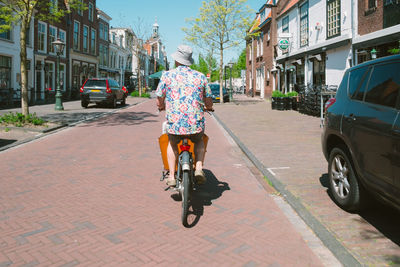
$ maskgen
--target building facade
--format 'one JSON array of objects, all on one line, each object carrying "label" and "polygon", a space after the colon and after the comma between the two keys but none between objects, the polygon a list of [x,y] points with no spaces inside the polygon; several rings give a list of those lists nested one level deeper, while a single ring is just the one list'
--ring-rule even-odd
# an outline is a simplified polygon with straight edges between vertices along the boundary
[{"label": "building facade", "polygon": [[71,97],[75,98],[79,97],[79,89],[86,80],[88,78],[97,76],[99,63],[98,56],[99,47],[98,36],[99,34],[96,4],[96,0],[83,0],[87,7],[87,10],[73,10],[68,16],[68,52],[71,93]]},{"label": "building facade", "polygon": [[[21,88],[20,83],[21,79],[20,62],[20,25],[17,24],[13,26],[11,30],[0,33],[0,106],[6,106],[10,105],[15,101],[20,100],[21,94],[20,96]],[[33,17],[27,35],[27,56],[28,62],[27,66],[28,76],[28,97],[30,102],[33,102],[35,98],[34,67],[34,55],[33,51],[34,43],[34,19]],[[5,22],[0,20],[0,24]]]},{"label": "building facade", "polygon": [[114,78],[115,70],[110,69],[110,53],[109,30],[109,24],[112,19],[111,17],[107,15],[104,11],[97,9],[98,18],[99,36],[99,72],[98,71],[99,77],[105,78],[110,77]]},{"label": "building facade", "polygon": [[400,1],[390,1],[386,0],[382,1],[372,1],[358,0],[358,15],[357,13],[358,23],[357,32],[353,40],[354,64],[358,64],[376,57],[381,57],[390,55],[396,53],[400,47]]},{"label": "building facade", "polygon": [[246,88],[248,94],[261,96],[261,98],[270,97],[276,86],[276,72],[274,68],[274,50],[273,41],[275,38],[276,29],[272,14],[273,14],[273,8],[276,4],[277,1],[269,0],[262,6],[256,16],[256,21],[250,30],[252,37],[248,38],[246,48],[247,52],[246,67],[246,75],[247,79]]}]

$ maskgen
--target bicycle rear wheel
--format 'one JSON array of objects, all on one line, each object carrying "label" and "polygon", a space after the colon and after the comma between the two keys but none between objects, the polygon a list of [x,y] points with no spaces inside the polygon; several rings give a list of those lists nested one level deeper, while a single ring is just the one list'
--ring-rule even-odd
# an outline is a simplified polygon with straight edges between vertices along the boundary
[{"label": "bicycle rear wheel", "polygon": [[187,221],[190,202],[190,193],[191,189],[190,180],[190,172],[188,171],[183,171],[182,180],[182,194],[181,192],[182,198],[182,213],[181,217],[182,223],[185,227],[189,227],[188,220]]}]

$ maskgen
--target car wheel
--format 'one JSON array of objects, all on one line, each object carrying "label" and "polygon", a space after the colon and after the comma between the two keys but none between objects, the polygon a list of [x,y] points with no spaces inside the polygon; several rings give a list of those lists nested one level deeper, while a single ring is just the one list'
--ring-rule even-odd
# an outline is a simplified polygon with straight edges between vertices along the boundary
[{"label": "car wheel", "polygon": [[352,163],[349,159],[348,155],[343,148],[336,147],[331,151],[329,159],[328,166],[329,188],[332,195],[336,204],[343,209],[349,211],[356,211],[361,209],[362,199],[362,194],[363,194],[361,186],[357,178],[353,168]]},{"label": "car wheel", "polygon": [[81,105],[83,108],[87,108],[89,103],[87,101],[83,100],[81,100]]}]

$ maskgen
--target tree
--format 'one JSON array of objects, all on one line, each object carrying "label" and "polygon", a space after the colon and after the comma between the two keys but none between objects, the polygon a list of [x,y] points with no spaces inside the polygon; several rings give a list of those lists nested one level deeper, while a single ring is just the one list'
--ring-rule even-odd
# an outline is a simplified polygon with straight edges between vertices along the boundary
[{"label": "tree", "polygon": [[[249,17],[253,12],[246,4],[247,0],[209,0],[208,2],[203,1],[202,6],[199,11],[200,15],[196,18],[189,18],[187,21],[191,27],[182,29],[187,34],[186,38],[188,41],[201,48],[209,47],[209,51],[219,50],[220,61],[218,69],[223,70],[223,56],[225,50],[239,45],[239,42],[243,41],[246,36],[246,32],[250,27],[252,22]],[[222,86],[223,75],[223,72],[220,70],[219,78],[219,82]],[[223,95],[222,88],[220,85],[220,95]],[[223,103],[223,97],[219,100]]]},{"label": "tree", "polygon": [[[145,49],[146,43],[143,41],[149,39],[150,26],[146,23],[143,18],[138,17],[134,23],[133,22],[135,35],[133,42],[133,49],[132,51],[133,55],[136,59],[136,75],[138,82],[138,86],[139,96],[143,95],[142,94],[143,80],[145,68],[145,63],[147,55],[146,47]],[[143,69],[143,74],[141,73]]]},{"label": "tree", "polygon": [[38,0],[0,0],[0,19],[4,22],[0,27],[0,32],[8,31],[16,24],[20,24],[21,29],[20,32],[20,58],[21,88],[21,106],[22,112],[25,116],[29,114],[28,95],[28,78],[27,65],[26,34],[32,19],[33,15],[38,19],[46,21],[55,22],[59,21],[65,14],[70,12],[71,9],[80,9],[85,10],[86,8],[82,0],[64,0],[64,8],[59,8],[58,1]]}]

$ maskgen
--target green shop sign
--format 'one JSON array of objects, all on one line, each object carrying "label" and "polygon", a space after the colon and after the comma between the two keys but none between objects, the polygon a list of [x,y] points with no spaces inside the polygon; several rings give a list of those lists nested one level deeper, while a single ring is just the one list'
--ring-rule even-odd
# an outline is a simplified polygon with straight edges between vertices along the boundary
[{"label": "green shop sign", "polygon": [[288,49],[290,45],[290,43],[288,39],[280,39],[278,43],[279,50],[280,48],[283,51],[289,50]]}]

